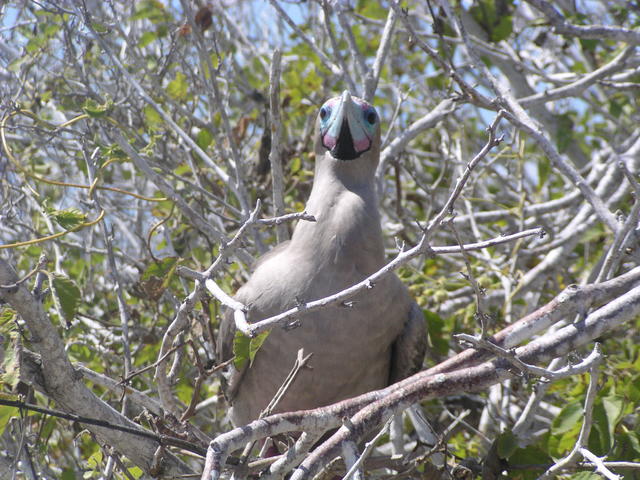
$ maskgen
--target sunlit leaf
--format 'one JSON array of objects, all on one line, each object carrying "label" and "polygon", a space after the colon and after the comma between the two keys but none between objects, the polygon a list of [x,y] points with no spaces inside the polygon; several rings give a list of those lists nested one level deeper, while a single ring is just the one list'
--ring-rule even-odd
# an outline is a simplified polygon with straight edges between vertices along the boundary
[{"label": "sunlit leaf", "polygon": [[75,208],[69,208],[64,210],[46,209],[47,215],[66,230],[72,230],[77,227],[86,222],[87,216],[86,214]]},{"label": "sunlit leaf", "polygon": [[583,405],[578,402],[572,402],[564,407],[554,420],[551,431],[553,435],[558,435],[569,431],[575,428],[576,425],[580,424],[584,416]]},{"label": "sunlit leaf", "polygon": [[0,334],[7,334],[15,329],[15,320],[18,313],[13,309],[5,306],[0,308]]},{"label": "sunlit leaf", "polygon": [[141,36],[139,41],[138,44],[139,48],[143,48],[145,47],[157,39],[157,35],[156,32],[152,31],[145,31]]},{"label": "sunlit leaf", "polygon": [[15,417],[19,417],[20,413],[18,408],[10,406],[0,405],[0,435],[4,434],[4,430],[8,425],[11,418]]},{"label": "sunlit leaf", "polygon": [[234,364],[235,368],[239,371],[243,369],[245,365],[250,359],[250,345],[251,339],[238,330],[236,329],[233,342]]},{"label": "sunlit leaf", "polygon": [[256,355],[259,350],[268,336],[271,331],[268,330],[260,334],[250,340],[249,351],[249,355],[250,365],[252,365]]},{"label": "sunlit leaf", "polygon": [[204,150],[212,143],[213,139],[213,137],[209,130],[205,129],[201,129],[198,133],[196,137],[196,142],[200,148]]},{"label": "sunlit leaf", "polygon": [[111,110],[113,106],[113,101],[109,100],[102,104],[98,104],[95,100],[91,99],[87,99],[84,103],[82,108],[84,112],[88,115],[93,118],[98,118],[103,117],[108,114]]},{"label": "sunlit leaf", "polygon": [[186,99],[187,95],[187,80],[185,75],[181,72],[177,72],[176,76],[167,86],[167,93],[172,99],[180,101]]},{"label": "sunlit leaf", "polygon": [[17,347],[17,342],[14,338],[9,344],[9,348],[4,351],[4,359],[1,366],[0,373],[0,383],[7,385],[12,391],[19,381],[20,379],[20,367],[19,350]]},{"label": "sunlit leaf", "polygon": [[163,120],[160,114],[150,105],[146,105],[143,110],[147,122],[150,127],[157,127],[163,124]]},{"label": "sunlit leaf", "polygon": [[127,470],[129,475],[136,479],[140,479],[143,476],[144,472],[141,468],[137,467],[132,467]]},{"label": "sunlit leaf", "polygon": [[141,0],[136,2],[135,7],[135,11],[131,18],[134,20],[138,20],[147,19],[154,23],[162,21],[167,19],[167,14],[164,5],[158,0]]},{"label": "sunlit leaf", "polygon": [[79,307],[81,299],[81,293],[78,287],[74,281],[67,277],[59,274],[49,273],[49,282],[54,305],[58,313],[68,326],[72,321]]},{"label": "sunlit leaf", "polygon": [[610,435],[613,437],[616,426],[622,417],[624,410],[625,402],[623,397],[616,395],[609,395],[602,398],[602,404],[606,413],[607,423]]},{"label": "sunlit leaf", "polygon": [[381,20],[386,19],[388,14],[388,9],[384,7],[381,3],[377,2],[373,2],[368,0],[358,0],[356,6],[356,10],[359,14],[364,16],[370,18]]}]

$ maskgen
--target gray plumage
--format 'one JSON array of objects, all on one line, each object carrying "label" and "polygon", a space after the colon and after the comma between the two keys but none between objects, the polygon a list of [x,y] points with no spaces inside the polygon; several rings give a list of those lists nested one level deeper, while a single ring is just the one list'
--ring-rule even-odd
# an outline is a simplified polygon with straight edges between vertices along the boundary
[{"label": "gray plumage", "polygon": [[[327,101],[318,116],[315,148],[316,162],[314,182],[306,210],[316,218],[316,222],[299,221],[291,238],[261,258],[247,283],[237,292],[236,299],[248,306],[248,321],[254,322],[289,309],[301,301],[310,301],[334,294],[360,281],[385,265],[383,240],[375,192],[374,175],[380,153],[380,126],[375,108],[345,92],[341,96]],[[303,369],[273,413],[319,407],[386,386],[415,372],[421,367],[426,347],[425,323],[422,313],[396,275],[391,273],[376,283],[375,288],[364,291],[351,299],[353,307],[335,306],[301,316],[301,327],[288,331],[277,328],[272,331],[258,352],[252,365],[238,372],[233,366],[227,376],[225,393],[232,406],[231,417],[234,424],[241,425],[257,418],[276,392],[291,369],[300,348],[313,355],[308,368]],[[231,358],[235,329],[233,317],[228,311],[220,326],[218,351],[222,361]]]}]

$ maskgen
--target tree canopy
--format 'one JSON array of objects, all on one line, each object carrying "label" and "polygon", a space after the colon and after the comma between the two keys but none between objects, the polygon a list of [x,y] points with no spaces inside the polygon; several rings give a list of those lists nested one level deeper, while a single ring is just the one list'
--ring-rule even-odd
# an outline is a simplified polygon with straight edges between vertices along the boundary
[{"label": "tree canopy", "polygon": [[[636,2],[548,2],[544,0],[410,1],[176,1],[7,1],[0,10],[0,478],[174,478],[223,475],[304,478],[350,474],[354,478],[640,478],[640,351],[640,108],[640,8]],[[229,423],[218,374],[221,367],[215,345],[224,308],[241,309],[231,298],[261,254],[288,238],[295,222],[311,221],[304,211],[313,178],[315,121],[320,105],[345,89],[375,105],[382,121],[383,146],[376,178],[389,264],[401,277],[424,312],[431,344],[423,372],[389,388],[302,414],[280,414],[235,430]],[[248,326],[235,336],[235,364],[251,362],[271,328],[291,327],[301,310],[348,303],[353,293],[337,292],[335,297],[301,304],[285,314]],[[258,454],[265,437],[274,437],[282,455],[265,459]],[[378,295],[373,277],[359,286]]]}]

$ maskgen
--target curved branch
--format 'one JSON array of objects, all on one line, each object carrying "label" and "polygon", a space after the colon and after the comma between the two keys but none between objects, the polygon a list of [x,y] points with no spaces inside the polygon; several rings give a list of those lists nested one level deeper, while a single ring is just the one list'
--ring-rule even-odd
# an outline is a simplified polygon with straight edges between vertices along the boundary
[{"label": "curved branch", "polygon": [[[484,363],[491,355],[487,352],[468,349],[434,367],[381,390],[371,392],[324,407],[306,411],[284,413],[267,417],[219,435],[210,444],[202,479],[217,478],[229,453],[250,441],[256,441],[265,437],[294,431],[321,432],[340,426],[344,417],[351,417],[353,425],[358,425],[355,415],[366,411],[374,412],[377,416],[363,418],[367,426],[347,434],[362,434],[380,424],[393,413],[399,411],[418,400],[455,394],[484,388],[512,376],[509,361],[502,359]],[[530,363],[540,362],[576,348],[602,334],[602,322],[607,330],[634,317],[634,312],[640,309],[640,266],[622,275],[604,283],[581,286],[570,286],[549,303],[516,322],[490,338],[492,342],[506,349],[516,346],[569,315],[584,311],[593,305],[598,306],[614,298],[619,297],[590,315],[580,326],[570,325],[556,332],[545,335],[516,351],[520,360]],[[335,441],[343,438],[334,436],[322,445],[332,442],[335,449],[322,458],[326,460],[332,453],[339,454],[339,446]],[[377,404],[378,412],[368,408]],[[309,458],[303,465],[309,466]]]},{"label": "curved branch", "polygon": [[[41,356],[44,386],[48,394],[62,410],[77,415],[102,420],[111,425],[118,425],[145,432],[142,428],[118,412],[91,392],[82,381],[82,377],[72,366],[66,353],[62,340],[46,315],[41,304],[22,284],[11,288],[0,289],[0,299],[10,304],[24,320],[32,336],[33,345]],[[150,473],[154,463],[154,456],[160,444],[154,440],[111,429],[93,425],[86,426],[103,443],[111,445],[121,454],[129,458],[137,465]],[[190,468],[170,453],[164,451],[163,460],[163,473],[169,475],[178,475],[190,473]],[[0,258],[0,284],[5,285],[15,284],[19,278],[8,263]]]}]

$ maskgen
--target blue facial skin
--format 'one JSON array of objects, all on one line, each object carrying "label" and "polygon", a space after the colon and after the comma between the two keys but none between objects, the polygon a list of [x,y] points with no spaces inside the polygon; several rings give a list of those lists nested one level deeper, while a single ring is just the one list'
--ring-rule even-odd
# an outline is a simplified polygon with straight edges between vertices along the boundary
[{"label": "blue facial skin", "polygon": [[370,149],[377,126],[378,116],[375,108],[363,100],[356,97],[351,97],[348,91],[344,91],[341,97],[336,97],[327,101],[320,110],[320,132],[323,146],[327,149],[334,158],[341,160],[353,160]]}]

